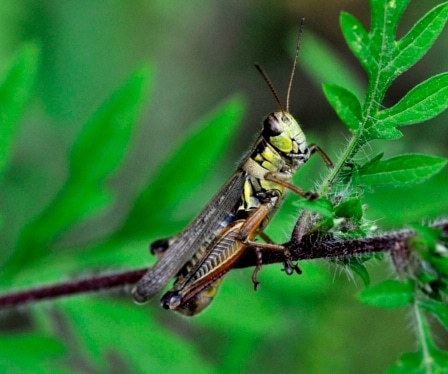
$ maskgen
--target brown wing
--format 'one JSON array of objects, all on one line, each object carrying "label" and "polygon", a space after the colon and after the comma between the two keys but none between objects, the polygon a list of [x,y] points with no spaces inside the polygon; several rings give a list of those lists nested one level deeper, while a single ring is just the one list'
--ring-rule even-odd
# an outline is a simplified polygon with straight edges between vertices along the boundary
[{"label": "brown wing", "polygon": [[246,173],[242,171],[237,171],[219,191],[199,214],[178,237],[176,241],[169,247],[164,255],[141,279],[133,290],[134,299],[139,302],[144,302],[148,300],[164,288],[194,254],[211,233],[219,229],[222,223],[230,213],[235,212],[243,191],[243,187],[246,179]]}]

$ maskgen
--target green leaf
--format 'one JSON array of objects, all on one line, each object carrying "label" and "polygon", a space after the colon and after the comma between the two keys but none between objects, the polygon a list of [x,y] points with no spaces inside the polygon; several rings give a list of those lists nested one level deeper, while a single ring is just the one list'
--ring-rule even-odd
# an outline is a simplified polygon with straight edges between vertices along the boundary
[{"label": "green leaf", "polygon": [[[391,1],[379,0],[369,0],[371,9],[371,34],[384,40],[387,44],[393,42],[393,38],[400,20],[410,1],[410,0]],[[377,40],[372,41],[378,46],[383,44]]]},{"label": "green leaf", "polygon": [[361,166],[363,167],[359,168],[360,172],[361,172],[370,168],[370,167],[374,167],[382,158],[384,156],[384,152],[381,152],[373,157],[363,165]]},{"label": "green leaf", "polygon": [[448,19],[448,3],[444,3],[437,6],[430,11],[421,19],[415,24],[408,34],[405,35],[397,44],[397,49],[398,53],[390,63],[397,70],[397,75],[401,74],[407,70],[423,57],[425,53],[429,50],[443,29]]},{"label": "green leaf", "polygon": [[92,117],[83,127],[82,131],[72,149],[70,159],[70,178],[72,182],[78,181],[82,184],[89,184],[93,186],[109,177],[123,162],[127,149],[136,129],[136,121],[139,113],[148,96],[149,81],[151,74],[149,66],[143,66],[130,75],[125,84],[121,87],[107,99]]},{"label": "green leaf", "polygon": [[[142,236],[152,231],[154,223],[158,221],[163,225],[167,218],[164,213],[167,209],[171,209],[187,197],[182,191],[192,192],[196,188],[203,183],[216,163],[222,156],[224,150],[232,144],[232,137],[235,136],[237,126],[241,123],[245,105],[240,96],[234,96],[213,111],[203,119],[197,122],[181,144],[175,147],[171,156],[157,174],[151,177],[151,181],[138,198],[131,210],[126,221],[119,234]],[[177,176],[183,171],[181,179]]]},{"label": "green leaf", "polygon": [[[442,4],[432,10],[419,21],[409,33],[398,42],[395,41],[398,22],[410,1],[394,1],[370,0],[372,12],[371,29],[369,34],[357,19],[346,13],[341,14],[341,27],[348,45],[367,72],[369,77],[369,88],[368,101],[372,98],[375,103],[381,102],[386,90],[395,78],[416,63],[427,51],[441,32],[447,19],[447,4]],[[385,134],[388,139],[392,138],[392,133]]]},{"label": "green leaf", "polygon": [[356,262],[350,262],[349,266],[352,271],[361,278],[365,287],[369,286],[370,282],[370,277],[369,273],[367,269],[362,263]]},{"label": "green leaf", "polygon": [[[396,126],[421,122],[433,117],[445,109],[448,105],[448,89],[445,74],[434,77],[411,90],[405,98],[392,108],[378,112],[387,89],[395,78],[409,68],[425,54],[440,33],[448,17],[447,3],[442,4],[432,10],[420,20],[412,30],[398,42],[395,41],[398,23],[410,0],[396,1],[370,0],[372,13],[371,29],[368,33],[361,23],[354,17],[346,13],[341,14],[341,27],[348,45],[369,75],[369,84],[362,117],[365,121],[364,130],[353,149],[353,154],[361,146],[371,140],[378,139],[395,139],[403,136]],[[355,128],[356,122],[353,118],[358,118],[350,113],[344,113],[336,99],[332,97],[330,101],[338,114],[351,129]]]},{"label": "green leaf", "polygon": [[358,299],[365,304],[386,309],[406,306],[414,301],[414,286],[413,282],[409,281],[405,283],[394,280],[387,280],[365,289],[358,295]]},{"label": "green leaf", "polygon": [[[354,54],[368,73],[370,78],[375,79],[378,74],[395,51],[395,35],[398,22],[407,6],[410,0],[402,0],[398,2],[389,2],[382,0],[371,0],[371,31],[368,33],[359,21],[352,16],[346,13],[341,14],[341,28],[348,45]],[[395,72],[389,68],[383,71],[385,79],[379,82],[383,88],[388,86],[390,79],[390,75]]]},{"label": "green leaf", "polygon": [[[430,366],[433,373],[442,373],[447,374],[448,372],[448,353],[447,351],[443,351],[434,347],[432,347],[431,352],[431,359],[432,359],[429,365]],[[427,373],[428,371],[424,372]]]},{"label": "green leaf", "polygon": [[39,60],[40,50],[36,44],[25,44],[17,53],[1,83],[0,88],[0,176],[9,160],[13,146],[15,135],[18,129],[17,125],[33,92]]},{"label": "green leaf", "polygon": [[429,261],[438,272],[442,274],[442,276],[447,277],[448,277],[448,257],[438,257],[432,256]]},{"label": "green leaf", "polygon": [[385,91],[386,87],[388,87],[394,76],[398,73],[389,63],[395,56],[398,52],[395,40],[397,27],[404,11],[407,7],[410,0],[391,1],[379,0],[370,0],[371,10],[372,14],[371,19],[371,30],[369,35],[370,39],[369,49],[374,57],[374,61],[366,68],[372,77],[380,73],[383,79],[378,82],[381,86],[380,89]]},{"label": "green leaf", "polygon": [[370,186],[393,186],[397,187],[411,184],[420,183],[424,181],[440,171],[446,165],[446,160],[442,158],[425,155],[413,154],[406,154],[383,161],[378,160],[374,163],[369,163],[368,167],[360,168],[360,178],[363,183]]},{"label": "green leaf", "polygon": [[363,215],[362,203],[360,199],[356,198],[350,198],[345,200],[337,205],[334,210],[336,217],[341,218],[349,218],[357,220],[361,219]]},{"label": "green leaf", "polygon": [[369,44],[369,34],[361,23],[353,16],[345,12],[342,12],[340,18],[340,25],[347,44],[353,53],[357,58],[360,62],[362,66],[366,69],[374,63],[374,56],[370,53]]},{"label": "green leaf", "polygon": [[377,122],[376,118],[372,118],[366,123],[365,130],[366,130],[363,134],[363,138],[361,138],[360,142],[365,143],[369,141],[377,139],[388,140],[397,139],[402,137],[404,134],[393,126],[377,126]]},{"label": "green leaf", "polygon": [[123,159],[136,123],[138,113],[146,99],[150,74],[149,67],[143,67],[134,72],[123,86],[110,97],[84,127],[82,132],[72,151],[70,162],[71,166],[69,177],[61,190],[40,215],[27,225],[22,233],[16,249],[8,263],[10,272],[15,272],[15,268],[23,265],[50,251],[49,243],[70,227],[104,207],[112,199],[104,186],[105,179],[120,165]]},{"label": "green leaf", "polygon": [[310,210],[317,213],[323,217],[328,218],[333,218],[333,208],[332,203],[327,199],[322,197],[316,200],[301,199],[294,203],[294,207],[295,206],[302,209]]},{"label": "green leaf", "polygon": [[448,107],[448,73],[444,73],[435,76],[416,86],[409,92],[395,105],[388,109],[378,112],[376,116],[377,120],[375,125],[377,131],[383,131],[388,128],[392,128],[398,126],[408,125],[423,122],[439,114]]},{"label": "green leaf", "polygon": [[362,120],[362,110],[360,102],[354,94],[343,87],[332,84],[324,84],[323,89],[327,99],[341,120],[352,132],[357,133],[360,127]]},{"label": "green leaf", "polygon": [[448,357],[447,353],[436,349],[433,349],[429,357],[427,357],[429,360],[425,362],[421,349],[417,352],[410,352],[402,354],[398,363],[387,371],[387,374],[429,374],[438,374],[447,373]]}]

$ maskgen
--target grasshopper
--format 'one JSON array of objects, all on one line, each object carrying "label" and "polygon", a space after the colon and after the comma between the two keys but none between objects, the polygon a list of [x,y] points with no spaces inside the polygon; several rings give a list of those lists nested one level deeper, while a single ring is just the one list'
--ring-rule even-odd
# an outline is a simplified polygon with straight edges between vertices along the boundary
[{"label": "grasshopper", "polygon": [[[223,277],[235,264],[247,250],[254,250],[257,257],[257,264],[252,275],[255,290],[258,286],[257,275],[262,263],[261,250],[283,251],[285,257],[284,270],[289,274],[295,271],[300,274],[298,266],[292,263],[290,253],[286,247],[274,244],[263,232],[269,222],[280,206],[288,189],[304,198],[313,200],[319,196],[314,192],[306,192],[291,184],[293,174],[316,152],[321,156],[327,166],[332,167],[331,159],[316,145],[307,145],[305,136],[299,124],[289,112],[289,98],[300,47],[303,24],[302,20],[298,37],[295,57],[289,83],[285,110],[271,82],[260,66],[255,65],[270,88],[280,109],[271,113],[264,119],[261,133],[252,148],[242,160],[234,174],[183,232],[174,237],[156,241],[151,246],[151,252],[158,257],[158,261],[141,279],[132,291],[134,299],[138,302],[144,302],[150,299],[167,285],[172,278],[176,278],[174,285],[161,299],[161,306],[189,316],[197,314],[208,306],[214,298]],[[255,242],[257,236],[262,237],[266,243]]]}]

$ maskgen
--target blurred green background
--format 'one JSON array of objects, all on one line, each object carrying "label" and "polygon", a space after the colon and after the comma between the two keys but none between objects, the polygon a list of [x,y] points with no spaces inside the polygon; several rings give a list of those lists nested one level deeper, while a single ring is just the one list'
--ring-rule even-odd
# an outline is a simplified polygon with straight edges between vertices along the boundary
[{"label": "blurred green background", "polygon": [[[238,132],[204,185],[198,186],[194,201],[187,205],[179,226],[192,217],[232,172],[234,166],[257,133],[262,116],[277,108],[274,99],[252,64],[256,61],[264,67],[283,99],[288,82],[295,39],[301,16],[307,19],[298,71],[291,96],[291,112],[298,117],[310,141],[318,143],[335,159],[349,135],[325,101],[320,86],[322,82],[313,72],[312,41],[320,37],[346,64],[362,89],[366,77],[345,45],[338,26],[340,11],[349,11],[369,26],[368,1],[200,1],[178,2],[156,1],[20,1],[4,0],[0,2],[0,75],[23,43],[36,42],[41,48],[38,78],[33,97],[21,121],[10,165],[0,183],[1,247],[0,260],[5,261],[16,246],[22,228],[48,204],[67,178],[67,156],[83,125],[107,97],[141,64],[148,61],[154,69],[154,81],[130,150],[119,172],[108,183],[116,197],[112,208],[66,233],[56,244],[62,261],[76,262],[86,249],[108,237],[120,226],[136,196],[165,159],[171,155],[191,125],[236,92],[243,96],[247,109]],[[250,280],[251,269],[233,271],[227,276],[219,295],[207,312],[190,321],[160,309],[155,301],[144,307],[135,306],[127,295],[80,296],[36,306],[30,309],[2,315],[0,366],[18,372],[249,372],[363,373],[382,372],[398,359],[400,352],[413,349],[411,321],[403,310],[377,310],[358,304],[352,295],[363,286],[361,281],[351,282],[342,270],[323,263],[303,264],[304,276],[286,278],[275,265],[262,269],[260,291],[254,294]],[[369,206],[368,215],[381,228],[400,227],[404,224],[447,214],[447,170],[418,187],[398,190],[383,189],[364,196]],[[447,113],[427,123],[404,129],[405,138],[364,150],[367,158],[382,149],[388,156],[408,151],[448,157]],[[418,64],[394,83],[386,99],[386,105],[395,103],[412,87],[434,74],[446,71],[446,29],[431,51]],[[89,265],[92,272],[122,270],[136,264],[125,257],[141,258],[141,266],[148,265],[147,242],[155,238],[149,235],[112,250],[114,259]],[[48,268],[41,264],[23,275],[16,287],[89,275],[83,267]],[[412,1],[398,30],[402,36],[417,19],[441,1]],[[313,160],[303,173],[303,186],[312,187],[324,170],[319,160]],[[385,261],[369,265],[373,281],[391,273]],[[277,240],[286,240],[295,217],[288,213],[278,220],[285,222]],[[186,162],[186,167],[201,156],[199,152]]]}]

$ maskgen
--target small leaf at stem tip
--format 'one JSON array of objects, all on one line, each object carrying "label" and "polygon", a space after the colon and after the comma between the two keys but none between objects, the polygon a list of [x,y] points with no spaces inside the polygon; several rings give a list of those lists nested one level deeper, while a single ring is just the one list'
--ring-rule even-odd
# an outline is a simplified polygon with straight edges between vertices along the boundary
[{"label": "small leaf at stem tip", "polygon": [[316,200],[301,199],[294,203],[295,206],[304,209],[313,211],[326,218],[333,218],[333,207],[331,203],[328,199],[322,197]]},{"label": "small leaf at stem tip", "polygon": [[338,116],[341,120],[355,135],[359,130],[362,119],[362,110],[360,102],[352,92],[343,87],[333,84],[324,84],[323,89],[328,101],[332,106]]},{"label": "small leaf at stem tip", "polygon": [[345,200],[340,203],[336,206],[334,210],[335,212],[335,216],[341,218],[351,218],[357,220],[361,219],[363,214],[362,205],[361,200],[357,198],[351,198],[346,200]]}]

